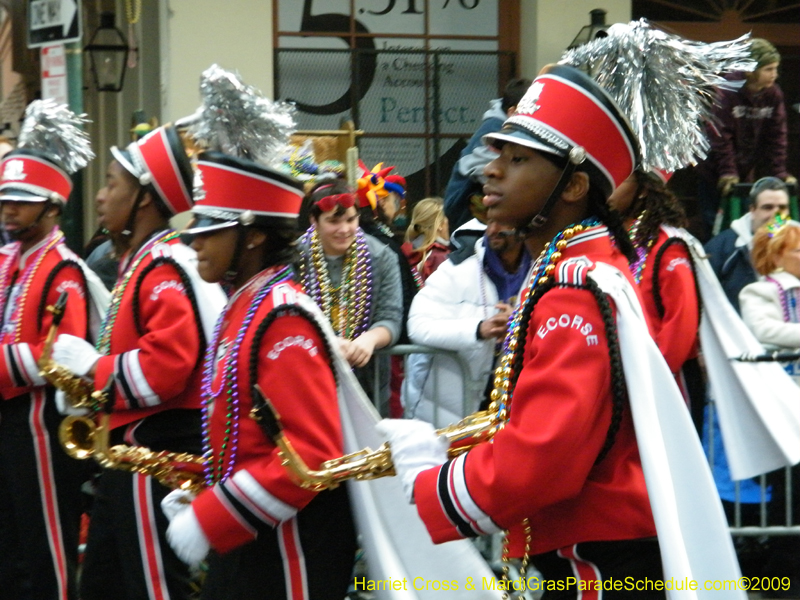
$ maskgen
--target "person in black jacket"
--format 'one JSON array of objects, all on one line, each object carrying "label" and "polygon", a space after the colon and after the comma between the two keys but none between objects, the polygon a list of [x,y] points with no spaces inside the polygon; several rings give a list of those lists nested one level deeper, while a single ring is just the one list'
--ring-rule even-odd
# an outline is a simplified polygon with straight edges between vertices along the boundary
[{"label": "person in black jacket", "polygon": [[784,213],[788,212],[789,198],[787,185],[777,177],[764,177],[753,184],[749,195],[750,209],[744,216],[732,222],[730,228],[722,232],[708,242],[705,247],[711,265],[733,307],[740,312],[738,295],[743,287],[756,281],[758,276],[751,262],[751,252],[753,235],[757,229],[768,222],[779,212]]}]

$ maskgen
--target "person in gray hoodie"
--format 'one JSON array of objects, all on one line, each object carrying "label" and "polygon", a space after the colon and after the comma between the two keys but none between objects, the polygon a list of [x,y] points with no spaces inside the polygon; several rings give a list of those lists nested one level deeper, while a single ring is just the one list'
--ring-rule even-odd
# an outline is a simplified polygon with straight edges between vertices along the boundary
[{"label": "person in gray hoodie", "polygon": [[758,277],[751,260],[751,254],[753,235],[757,229],[771,220],[778,212],[787,213],[789,208],[789,196],[786,184],[777,177],[764,177],[753,184],[749,195],[750,211],[740,218],[732,222],[730,228],[722,232],[709,241],[705,247],[711,265],[733,307],[740,313],[739,293],[743,287],[756,281]]}]

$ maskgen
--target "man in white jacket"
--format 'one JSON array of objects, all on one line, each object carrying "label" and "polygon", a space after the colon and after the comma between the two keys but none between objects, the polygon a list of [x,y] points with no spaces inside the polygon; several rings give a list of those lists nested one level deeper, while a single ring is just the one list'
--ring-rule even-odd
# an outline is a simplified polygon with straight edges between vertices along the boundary
[{"label": "man in white jacket", "polygon": [[510,227],[495,221],[489,221],[484,235],[475,244],[473,254],[456,265],[451,259],[441,264],[414,298],[409,314],[408,329],[412,342],[458,352],[462,364],[469,370],[465,373],[454,358],[444,355],[419,355],[425,359],[410,361],[406,381],[404,400],[406,415],[428,421],[441,428],[477,410],[485,395],[485,389],[494,364],[496,347],[505,338],[507,321],[518,301],[520,288],[524,285],[531,261],[522,241]]}]

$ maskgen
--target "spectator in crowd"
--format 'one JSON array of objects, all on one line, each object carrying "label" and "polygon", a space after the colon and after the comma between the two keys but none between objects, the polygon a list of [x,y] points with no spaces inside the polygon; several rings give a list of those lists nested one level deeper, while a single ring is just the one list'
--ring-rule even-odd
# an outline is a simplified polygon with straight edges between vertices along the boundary
[{"label": "spectator in crowd", "polygon": [[461,153],[459,159],[454,166],[444,194],[445,212],[449,220],[451,229],[455,230],[473,217],[473,206],[476,206],[479,212],[485,210],[482,205],[482,188],[484,181],[483,169],[495,156],[493,149],[483,144],[482,139],[484,135],[500,130],[505,120],[516,110],[516,106],[531,84],[531,80],[522,78],[514,78],[507,83],[502,98],[493,99],[488,110],[484,113],[481,124]]},{"label": "spectator in crowd", "polygon": [[[782,215],[777,215],[774,220],[756,232],[753,242],[753,264],[762,278],[758,281],[745,286],[740,293],[740,302],[743,319],[759,341],[769,347],[797,351],[800,347],[800,223],[789,220]],[[800,598],[800,549],[795,540],[788,538],[772,539],[766,552],[766,560],[759,575],[766,577],[790,577],[791,585],[787,595],[781,597]],[[787,480],[783,469],[766,475],[772,491],[772,500],[769,506],[769,524],[785,524]],[[800,514],[800,465],[795,465],[791,471],[792,513]],[[800,386],[800,361],[796,360],[783,364],[787,372]]]},{"label": "spectator in crowd", "polygon": [[[382,163],[376,166],[371,173],[362,164],[363,175],[358,184],[359,226],[364,233],[383,243],[396,255],[399,267],[403,309],[402,325],[398,343],[408,343],[406,327],[408,312],[417,287],[412,269],[402,248],[402,243],[391,226],[397,215],[405,195],[405,181],[401,176],[387,174],[395,167],[381,168]],[[391,182],[386,178],[392,178]]]},{"label": "spectator in crowd", "polygon": [[[767,346],[796,350],[800,349],[800,223],[786,219],[783,215],[778,215],[771,223],[757,231],[754,237],[752,254],[754,266],[763,279],[745,286],[740,293],[740,301],[743,319],[759,341]],[[800,386],[800,362],[796,361],[786,365],[787,371]]]},{"label": "spectator in crowd", "polygon": [[754,183],[749,194],[750,207],[746,214],[731,223],[730,228],[720,233],[707,243],[705,247],[711,265],[724,290],[727,297],[736,311],[740,313],[739,292],[747,285],[756,281],[757,277],[751,258],[751,253],[754,233],[778,214],[788,212],[789,206],[788,190],[786,184],[777,177],[765,177]]},{"label": "spectator in crowd", "polygon": [[[477,241],[473,255],[457,264],[447,259],[431,276],[414,300],[409,320],[409,330],[413,342],[458,352],[470,371],[464,374],[454,359],[444,355],[437,355],[419,371],[408,371],[406,394],[406,415],[433,423],[436,427],[443,427],[478,409],[485,399],[485,392],[496,358],[499,346],[506,334],[508,319],[517,303],[529,269],[531,260],[521,238],[511,226],[490,219],[484,236]],[[464,405],[463,380],[473,385]]]},{"label": "spectator in crowd", "polygon": [[783,92],[776,83],[781,56],[768,40],[756,38],[751,41],[751,58],[758,64],[753,72],[737,72],[727,76],[731,86],[719,90],[714,114],[717,120],[709,128],[711,150],[707,160],[700,165],[699,197],[704,224],[711,230],[721,198],[727,196],[738,182],[752,182],[767,176],[777,177],[789,184],[797,183],[795,177],[789,174],[786,167],[787,137],[787,123]]},{"label": "spectator in crowd", "polygon": [[[788,213],[789,201],[786,183],[775,177],[765,177],[753,183],[749,195],[749,212],[731,223],[730,228],[720,233],[707,243],[705,247],[709,261],[730,303],[737,312],[741,312],[739,295],[744,287],[759,279],[751,255],[754,233],[780,213]],[[715,412],[711,419],[707,410],[706,415],[707,429],[703,439],[706,446],[713,446],[713,475],[729,522],[733,523],[736,509],[735,503],[738,498],[742,524],[756,524],[760,522],[760,505],[762,501],[762,491],[758,479],[746,479],[734,482],[731,477],[718,419]],[[743,536],[736,539],[737,551],[745,574],[757,576],[771,551],[759,540]],[[768,502],[775,496],[768,490],[765,498]],[[712,386],[709,391],[713,399],[714,390]]]},{"label": "spectator in crowd", "polygon": [[379,372],[381,387],[376,398],[374,391],[374,366],[370,363],[376,350],[396,343],[401,333],[402,307],[401,286],[397,258],[387,246],[363,231],[359,226],[358,198],[355,192],[342,180],[317,184],[303,201],[310,206],[307,211],[312,225],[300,239],[300,275],[306,293],[315,300],[331,323],[334,330],[340,337],[341,350],[351,366],[356,367],[356,374],[363,388],[381,410],[387,411],[385,405],[389,397],[389,360],[381,361]]},{"label": "spectator in crowd", "polygon": [[406,205],[407,183],[404,177],[398,174],[388,174],[384,179],[384,188],[388,193],[386,197],[379,199],[379,206],[384,216],[384,221],[392,231],[395,236],[393,227],[398,218],[403,215]]},{"label": "spectator in crowd", "polygon": [[[395,167],[382,168],[382,163],[376,166],[370,173],[361,162],[363,174],[358,183],[359,197],[359,225],[364,232],[386,245],[396,255],[399,270],[403,309],[400,335],[396,343],[408,344],[407,321],[412,300],[418,289],[413,270],[402,248],[402,239],[399,239],[392,226],[405,197],[405,179],[398,175],[387,174]],[[392,356],[390,360],[390,375],[388,409],[391,416],[402,416],[401,388],[404,375],[403,356]]]},{"label": "spectator in crowd", "polygon": [[127,249],[127,237],[119,235],[113,235],[102,228],[99,228],[84,250],[87,264],[102,280],[108,290],[112,290],[117,280],[120,256],[124,254]]},{"label": "spectator in crowd", "polygon": [[403,252],[411,267],[418,286],[423,287],[427,279],[448,256],[449,232],[448,220],[444,213],[442,199],[433,197],[420,200],[414,207],[411,220],[405,234],[405,241],[402,247]]}]

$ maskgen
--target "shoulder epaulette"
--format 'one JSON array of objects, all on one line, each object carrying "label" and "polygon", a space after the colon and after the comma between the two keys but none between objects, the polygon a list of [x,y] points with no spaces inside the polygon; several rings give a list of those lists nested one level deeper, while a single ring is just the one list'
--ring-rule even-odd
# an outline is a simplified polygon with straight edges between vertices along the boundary
[{"label": "shoulder epaulette", "polygon": [[584,286],[589,272],[594,269],[594,263],[586,257],[581,256],[564,260],[557,265],[554,273],[556,283],[574,286]]}]

